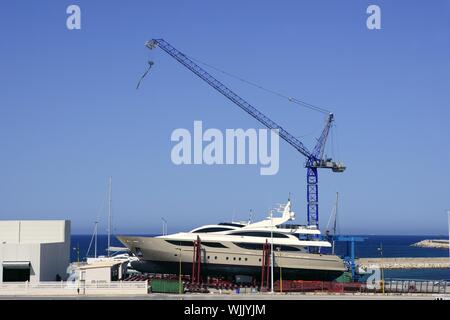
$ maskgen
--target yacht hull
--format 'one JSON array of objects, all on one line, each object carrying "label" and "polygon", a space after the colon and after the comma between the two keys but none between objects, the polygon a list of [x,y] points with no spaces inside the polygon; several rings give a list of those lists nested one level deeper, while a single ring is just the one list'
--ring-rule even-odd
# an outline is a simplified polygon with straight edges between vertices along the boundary
[{"label": "yacht hull", "polygon": [[[226,277],[233,277],[239,275],[244,275],[253,277],[260,280],[262,267],[243,265],[234,265],[232,266],[224,264],[201,264],[201,276]],[[343,271],[309,269],[283,268],[281,270],[283,280],[299,280],[332,281],[342,275]],[[158,261],[140,260],[131,263],[132,267],[140,272],[145,273],[175,274],[179,274],[179,262],[167,261]],[[192,270],[192,263],[182,263],[182,274],[191,274]],[[274,278],[276,279],[280,278],[280,268],[275,265],[274,272]]]},{"label": "yacht hull", "polygon": [[[177,245],[170,243],[163,238],[118,236],[119,240],[133,252],[140,260],[131,262],[132,267],[138,271],[145,273],[179,274],[181,264],[182,274],[192,274],[193,246]],[[338,256],[310,253],[278,252],[274,250],[274,277],[279,278],[280,270],[283,279],[298,280],[315,280],[332,281],[341,275],[346,269],[342,260]],[[231,242],[223,241],[224,248],[213,248],[206,246],[202,246],[201,255],[201,276],[220,276],[229,277],[239,275],[248,275],[257,279],[261,278],[262,262],[262,251],[242,249]]]}]

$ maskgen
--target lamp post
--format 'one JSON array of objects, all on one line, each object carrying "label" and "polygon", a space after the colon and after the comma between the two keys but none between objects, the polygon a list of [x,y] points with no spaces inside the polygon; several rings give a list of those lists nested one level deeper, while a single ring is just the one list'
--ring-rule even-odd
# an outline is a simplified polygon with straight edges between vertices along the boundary
[{"label": "lamp post", "polygon": [[382,262],[383,254],[383,248],[382,243],[380,243],[380,247],[378,249],[380,252],[381,259],[380,260],[381,278],[381,285],[382,293],[384,296],[385,292],[384,281],[384,277],[383,260]]},{"label": "lamp post", "polygon": [[182,249],[180,248],[176,248],[176,250],[179,250],[179,294],[183,293],[182,292],[182,259],[181,261]]},{"label": "lamp post", "polygon": [[77,262],[79,265],[80,261],[80,251],[79,242],[78,242],[76,247],[73,248],[74,251],[76,251],[77,257]]},{"label": "lamp post", "polygon": [[271,294],[275,293],[274,292],[274,285],[273,272],[274,274],[273,265],[274,261],[273,256],[273,210],[270,211],[271,225],[271,246],[270,255],[271,273]]},{"label": "lamp post", "polygon": [[112,178],[110,175],[109,179],[108,198],[108,242],[107,255],[109,258],[110,254],[111,241],[112,225]]},{"label": "lamp post", "polygon": [[[280,293],[284,292],[283,291],[282,282],[282,267],[280,262],[277,264],[279,265],[280,279]],[[280,261],[281,255],[281,246],[279,246],[278,248],[277,246],[278,256],[278,261]]]},{"label": "lamp post", "polygon": [[448,211],[448,225],[449,241],[449,263],[450,261],[450,208]]}]

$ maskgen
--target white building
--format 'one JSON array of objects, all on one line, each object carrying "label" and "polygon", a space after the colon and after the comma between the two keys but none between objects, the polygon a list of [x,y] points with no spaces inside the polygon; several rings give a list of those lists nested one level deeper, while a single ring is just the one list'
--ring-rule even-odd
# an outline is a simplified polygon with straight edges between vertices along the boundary
[{"label": "white building", "polygon": [[70,220],[41,220],[37,221],[25,220],[23,221],[0,221],[0,282],[23,281],[37,282],[42,281],[46,281],[65,280],[67,276],[66,270],[70,263]]},{"label": "white building", "polygon": [[110,260],[97,261],[77,266],[76,270],[78,279],[88,284],[91,283],[105,283],[115,281],[119,281],[124,279],[126,274],[128,261],[109,259]]}]

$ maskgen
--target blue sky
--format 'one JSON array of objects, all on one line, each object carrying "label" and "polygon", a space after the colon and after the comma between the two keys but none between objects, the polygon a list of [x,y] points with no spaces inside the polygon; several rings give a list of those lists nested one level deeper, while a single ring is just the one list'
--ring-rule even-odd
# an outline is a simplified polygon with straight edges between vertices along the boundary
[{"label": "blue sky", "polygon": [[[333,133],[334,146],[326,150],[346,163],[348,170],[342,174],[320,171],[321,226],[325,225],[332,207],[336,190],[340,192],[340,226],[343,233],[394,234],[442,234],[447,232],[446,209],[450,207],[450,127],[448,123],[450,94],[450,4],[447,0],[425,1],[208,1],[134,1],[132,5],[121,1],[12,1],[3,3],[0,15],[0,33],[2,40],[0,82],[0,219],[72,219],[72,233],[90,233],[97,215],[101,216],[101,231],[106,231],[106,214],[102,206],[106,195],[107,177],[113,175],[114,229],[116,233],[152,233],[161,231],[161,216],[169,220],[169,232],[232,219],[247,219],[249,210],[253,209],[255,218],[263,218],[272,205],[285,201],[291,191],[298,222],[306,222],[306,200],[304,158],[286,143],[280,142],[280,170],[276,176],[260,176],[258,166],[174,166],[170,159],[172,131],[177,128],[192,128],[194,120],[202,120],[206,128],[262,128],[259,124],[160,50],[148,51],[143,44],[150,38],[164,38],[182,52],[264,86],[333,110],[336,116],[336,129]],[[302,140],[311,149],[323,126],[323,116],[291,104],[229,78],[216,75],[250,102]],[[371,4],[379,4],[382,14],[382,30],[366,29],[366,8]],[[75,3],[81,7],[82,30],[66,29],[66,7]],[[150,59],[156,63],[138,91],[134,88]]]}]

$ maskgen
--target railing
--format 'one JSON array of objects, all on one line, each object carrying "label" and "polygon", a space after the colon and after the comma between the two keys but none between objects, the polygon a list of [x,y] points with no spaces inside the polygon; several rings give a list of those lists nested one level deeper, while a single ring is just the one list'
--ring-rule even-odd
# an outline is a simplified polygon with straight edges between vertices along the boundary
[{"label": "railing", "polygon": [[392,293],[426,293],[443,294],[450,293],[450,281],[444,280],[416,280],[394,279],[385,279],[385,292]]},{"label": "railing", "polygon": [[[343,293],[383,293],[383,288],[380,282],[370,286],[365,283],[354,282],[345,283],[322,281],[299,281],[282,280],[282,286],[280,286],[280,282],[279,280],[274,283],[274,288],[275,292],[280,292],[281,289],[284,292],[300,292]],[[397,279],[385,279],[384,284],[384,293],[389,294],[445,294],[450,293],[450,281],[442,280],[419,280]]]},{"label": "railing", "polygon": [[314,292],[333,293],[337,293],[376,292],[376,289],[371,290],[371,289],[367,287],[365,283],[352,282],[346,283],[326,281],[314,281],[292,280],[282,280],[282,286],[280,286],[280,282],[278,279],[274,284],[274,291],[277,292]]},{"label": "railing", "polygon": [[144,294],[148,293],[148,281],[135,281],[125,282],[121,281],[107,282],[97,282],[87,283],[83,281],[71,282],[60,281],[62,282],[39,282],[35,283],[25,282],[6,282],[0,283],[0,295],[72,295],[80,295],[99,294],[103,295],[114,294]]}]

